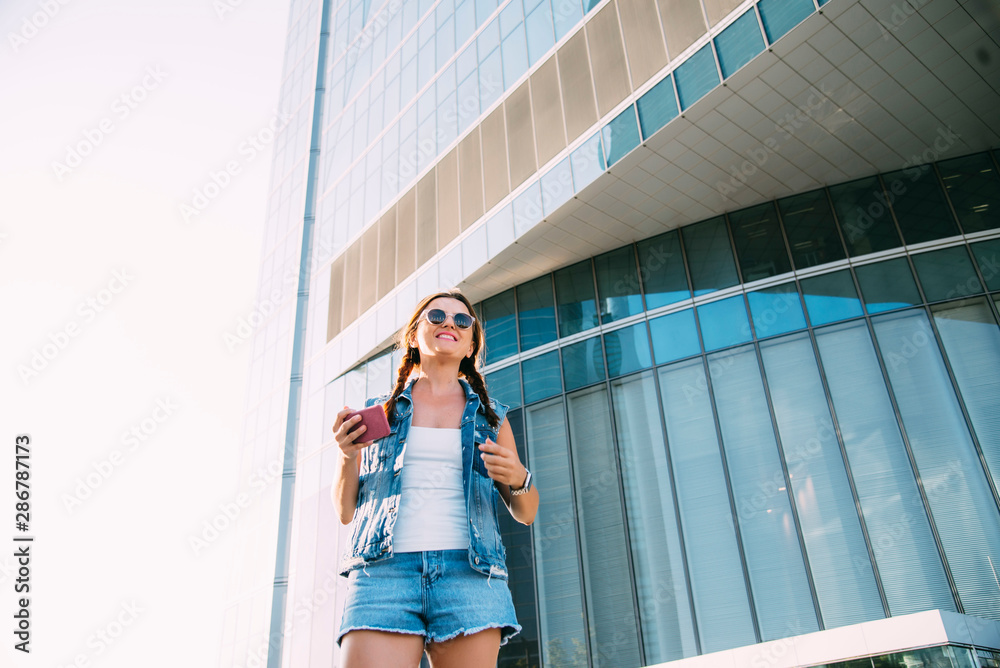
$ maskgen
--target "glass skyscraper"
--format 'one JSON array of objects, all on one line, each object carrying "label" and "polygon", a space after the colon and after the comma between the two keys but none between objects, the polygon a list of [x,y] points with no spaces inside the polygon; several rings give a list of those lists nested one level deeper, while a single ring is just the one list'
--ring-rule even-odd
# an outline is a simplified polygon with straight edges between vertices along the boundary
[{"label": "glass skyscraper", "polygon": [[676,666],[997,666],[1000,652],[1000,8],[983,0],[292,0],[280,105],[293,118],[277,137],[258,295],[272,306],[255,331],[239,479],[249,499],[239,516],[220,666],[339,666],[335,637],[346,585],[337,568],[349,532],[336,517],[329,492],[338,451],[330,430],[338,409],[391,389],[398,359],[390,340],[421,296],[457,285],[473,300],[486,328],[485,369],[489,393],[512,407],[508,419],[542,498],[535,524],[520,526],[501,508],[511,587],[523,632],[501,649],[500,666],[633,668],[677,661]]}]

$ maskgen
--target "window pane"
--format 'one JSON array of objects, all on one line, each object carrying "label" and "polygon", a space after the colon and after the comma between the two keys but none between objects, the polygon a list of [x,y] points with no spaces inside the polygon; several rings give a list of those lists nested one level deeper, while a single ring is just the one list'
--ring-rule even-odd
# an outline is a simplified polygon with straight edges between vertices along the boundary
[{"label": "window pane", "polygon": [[637,100],[637,107],[642,136],[648,138],[667,123],[678,115],[678,111],[676,97],[674,92],[672,76],[668,75]]},{"label": "window pane", "polygon": [[761,352],[792,488],[824,623],[829,628],[884,618],[884,612],[845,465],[808,335],[804,333],[761,344]]},{"label": "window pane", "polygon": [[615,163],[638,145],[640,141],[636,120],[635,109],[630,105],[602,129],[602,133],[607,162],[609,167]]},{"label": "window pane", "polygon": [[987,302],[981,298],[932,307],[933,316],[963,399],[995,486],[1000,488],[1000,413],[997,409],[1000,404],[1000,331]]},{"label": "window pane", "polygon": [[505,368],[486,374],[486,381],[489,396],[507,405],[512,409],[522,406],[521,395],[521,385],[520,370],[518,364],[514,364]]},{"label": "window pane", "polygon": [[611,382],[612,393],[627,511],[630,542],[638,596],[646,664],[653,664],[692,656],[697,653],[672,487],[671,471],[667,459],[654,380],[651,371]]},{"label": "window pane", "polygon": [[971,262],[966,247],[962,245],[931,252],[912,255],[914,267],[928,302],[932,302],[963,297],[983,292],[983,287]]},{"label": "window pane", "polygon": [[855,270],[867,310],[872,314],[918,304],[922,302],[921,301],[906,258],[897,258],[892,260],[856,267]]},{"label": "window pane", "polygon": [[801,280],[801,287],[811,322],[815,326],[864,315],[850,271],[845,270]]},{"label": "window pane", "polygon": [[654,357],[657,365],[700,353],[701,349],[696,328],[693,309],[686,309],[679,312],[663,316],[649,321]]},{"label": "window pane", "polygon": [[803,20],[814,11],[814,6],[811,0],[761,0],[758,6],[761,13],[761,18],[770,44],[772,44]]},{"label": "window pane", "polygon": [[972,244],[971,248],[978,265],[989,290],[993,291],[1000,290],[1000,254],[1000,239],[995,239],[978,243]]},{"label": "window pane", "polygon": [[555,39],[558,41],[583,19],[583,11],[579,0],[557,0],[554,13]]},{"label": "window pane", "polygon": [[993,164],[988,153],[980,153],[938,163],[941,177],[963,229],[967,233],[1000,227],[1000,182]]},{"label": "window pane", "polygon": [[640,666],[638,628],[629,576],[627,544],[607,392],[603,385],[568,396],[569,418],[573,468],[584,571],[585,593],[592,652],[592,666],[603,667]]},{"label": "window pane", "polygon": [[550,352],[522,362],[522,377],[530,380],[523,385],[525,405],[533,402],[553,396],[562,392],[561,373],[559,363],[559,351]]},{"label": "window pane", "polygon": [[720,83],[719,75],[712,50],[711,44],[707,44],[690,57],[673,72],[676,80],[681,109],[686,109]]},{"label": "window pane", "polygon": [[577,528],[570,476],[567,434],[562,400],[558,399],[526,409],[527,437],[529,466],[538,488],[546,491],[540,498],[537,519],[531,526],[534,537],[533,547],[538,593],[538,613],[544,661],[547,666],[561,661],[568,665],[587,665],[587,637],[583,622],[583,594],[580,581],[580,568],[577,544]]},{"label": "window pane", "polygon": [[901,243],[889,209],[885,205],[885,199],[877,177],[871,177],[830,187],[829,191],[842,229],[849,253],[853,257],[898,247]]},{"label": "window pane", "polygon": [[594,293],[594,286],[590,260],[588,259],[554,273],[556,291],[558,306],[560,336],[563,337],[595,327],[598,323],[598,318]]},{"label": "window pane", "polygon": [[960,234],[946,201],[935,171],[931,166],[925,165],[888,173],[883,175],[884,182],[905,242],[910,245]]},{"label": "window pane", "polygon": [[639,271],[645,293],[646,309],[653,309],[680,301],[691,297],[681,252],[678,231],[674,230],[637,243],[639,262]]},{"label": "window pane", "polygon": [[732,228],[734,242],[740,262],[743,282],[748,282],[788,272],[791,268],[773,204],[769,202],[764,204],[730,213],[729,217]]},{"label": "window pane", "polygon": [[565,384],[567,392],[605,379],[604,361],[600,337],[591,338],[562,348],[562,359]]},{"label": "window pane", "polygon": [[553,20],[551,6],[548,0],[543,0],[525,20],[527,39],[529,66],[533,64],[554,45]]},{"label": "window pane", "polygon": [[806,324],[798,291],[794,282],[747,293],[752,318],[756,337],[760,339],[805,328]]},{"label": "window pane", "polygon": [[572,197],[574,191],[571,165],[569,158],[565,158],[542,177],[541,182],[543,210],[545,215],[549,215]]},{"label": "window pane", "polygon": [[695,611],[702,652],[707,653],[756,643],[741,560],[735,534],[733,517],[707,385],[704,362],[699,358],[659,369],[662,405],[667,427],[669,452],[672,464]]},{"label": "window pane", "polygon": [[552,289],[551,275],[546,275],[516,287],[519,314],[520,342],[522,351],[526,351],[557,339],[554,301]]},{"label": "window pane", "polygon": [[[524,24],[520,23],[502,42],[503,79],[505,89],[509,89],[527,70],[528,66]],[[510,3],[508,7],[514,4],[520,5],[520,3]]]},{"label": "window pane", "polygon": [[724,78],[727,78],[757,55],[763,51],[765,47],[763,38],[760,33],[755,11],[751,8],[729,26],[723,30],[715,40],[719,61]]},{"label": "window pane", "polygon": [[786,486],[787,482],[780,459],[755,352],[751,346],[708,356],[710,368],[725,369],[713,377],[714,396],[747,565],[762,639],[766,641],[788,636],[790,629],[803,633],[819,630],[798,536]]},{"label": "window pane", "polygon": [[643,311],[633,245],[629,245],[595,257],[594,264],[598,288],[601,322],[607,324]]},{"label": "window pane", "polygon": [[724,218],[720,217],[685,227],[681,230],[691,274],[691,278],[696,296],[734,285],[739,283],[727,229]]},{"label": "window pane", "polygon": [[537,181],[529,186],[514,199],[513,204],[514,226],[515,236],[520,237],[543,219],[542,194],[540,185]]},{"label": "window pane", "polygon": [[570,159],[572,169],[575,192],[579,192],[598,177],[604,173],[606,167],[601,146],[600,134],[596,133],[571,154]]},{"label": "window pane", "polygon": [[837,419],[878,570],[891,614],[895,616],[931,609],[955,611],[954,601],[901,435],[866,324],[857,322],[816,331],[816,337]]},{"label": "window pane", "polygon": [[1000,559],[1000,515],[975,449],[924,310],[917,309],[878,317],[872,321],[901,416],[965,614],[992,618],[1000,608],[1000,592],[995,585],[987,556],[995,563]]},{"label": "window pane", "polygon": [[846,255],[838,232],[825,190],[821,189],[777,201],[788,238],[794,264],[797,270],[843,259]]},{"label": "window pane", "polygon": [[510,289],[483,302],[481,312],[482,322],[485,332],[485,338],[484,363],[490,364],[517,353],[517,338],[515,314],[514,289]]},{"label": "window pane", "polygon": [[609,377],[615,377],[628,374],[638,370],[652,366],[652,361],[648,336],[645,321],[611,332],[604,335],[604,342],[608,365]]},{"label": "window pane", "polygon": [[742,294],[703,305],[697,307],[698,314],[705,351],[710,351],[751,340],[751,331]]}]

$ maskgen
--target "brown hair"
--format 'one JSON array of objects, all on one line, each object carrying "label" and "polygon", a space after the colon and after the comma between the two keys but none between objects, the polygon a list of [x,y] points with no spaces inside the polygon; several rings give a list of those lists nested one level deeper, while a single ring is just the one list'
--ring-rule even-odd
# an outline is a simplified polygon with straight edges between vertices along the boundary
[{"label": "brown hair", "polygon": [[402,360],[398,368],[397,379],[393,392],[383,407],[390,423],[394,418],[396,400],[402,392],[413,370],[420,365],[420,353],[417,347],[409,345],[409,339],[416,331],[424,311],[433,300],[440,298],[451,298],[461,301],[475,320],[473,326],[473,352],[471,356],[463,358],[459,368],[459,373],[464,376],[472,388],[479,396],[484,413],[488,421],[495,429],[499,428],[499,417],[493,409],[487,394],[485,382],[480,372],[480,354],[484,339],[484,331],[472,305],[466,296],[457,290],[436,293],[423,298],[415,309],[405,328],[397,335],[396,348],[404,353]]}]

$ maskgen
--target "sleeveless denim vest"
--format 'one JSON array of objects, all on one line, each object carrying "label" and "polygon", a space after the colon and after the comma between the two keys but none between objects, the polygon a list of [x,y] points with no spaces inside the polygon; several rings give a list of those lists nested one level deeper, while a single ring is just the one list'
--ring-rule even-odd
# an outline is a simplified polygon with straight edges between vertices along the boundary
[{"label": "sleeveless denim vest", "polygon": [[[346,577],[351,571],[393,555],[392,531],[397,515],[401,494],[401,474],[412,413],[412,379],[397,399],[394,418],[390,424],[391,433],[361,451],[359,462],[359,484],[357,506],[351,526],[350,549],[340,562],[340,574]],[[469,563],[472,568],[486,575],[507,580],[506,553],[501,538],[497,514],[499,494],[493,480],[488,475],[477,445],[489,439],[497,441],[497,430],[490,426],[481,408],[481,400],[465,379],[459,378],[466,394],[466,403],[461,423],[463,485],[469,529]],[[490,398],[490,403],[502,423],[509,407]],[[366,400],[366,407],[386,403],[389,393]]]}]

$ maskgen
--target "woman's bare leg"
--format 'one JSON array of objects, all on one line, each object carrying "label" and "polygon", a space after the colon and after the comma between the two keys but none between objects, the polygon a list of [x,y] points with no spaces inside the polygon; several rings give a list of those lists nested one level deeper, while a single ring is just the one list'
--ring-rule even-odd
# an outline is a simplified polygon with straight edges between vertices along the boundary
[{"label": "woman's bare leg", "polygon": [[424,639],[422,635],[358,629],[345,634],[341,643],[341,665],[345,668],[418,668],[424,650]]},{"label": "woman's bare leg", "polygon": [[427,644],[427,651],[432,668],[495,668],[499,650],[502,631],[498,628],[491,628],[469,635],[460,635],[446,641]]}]

